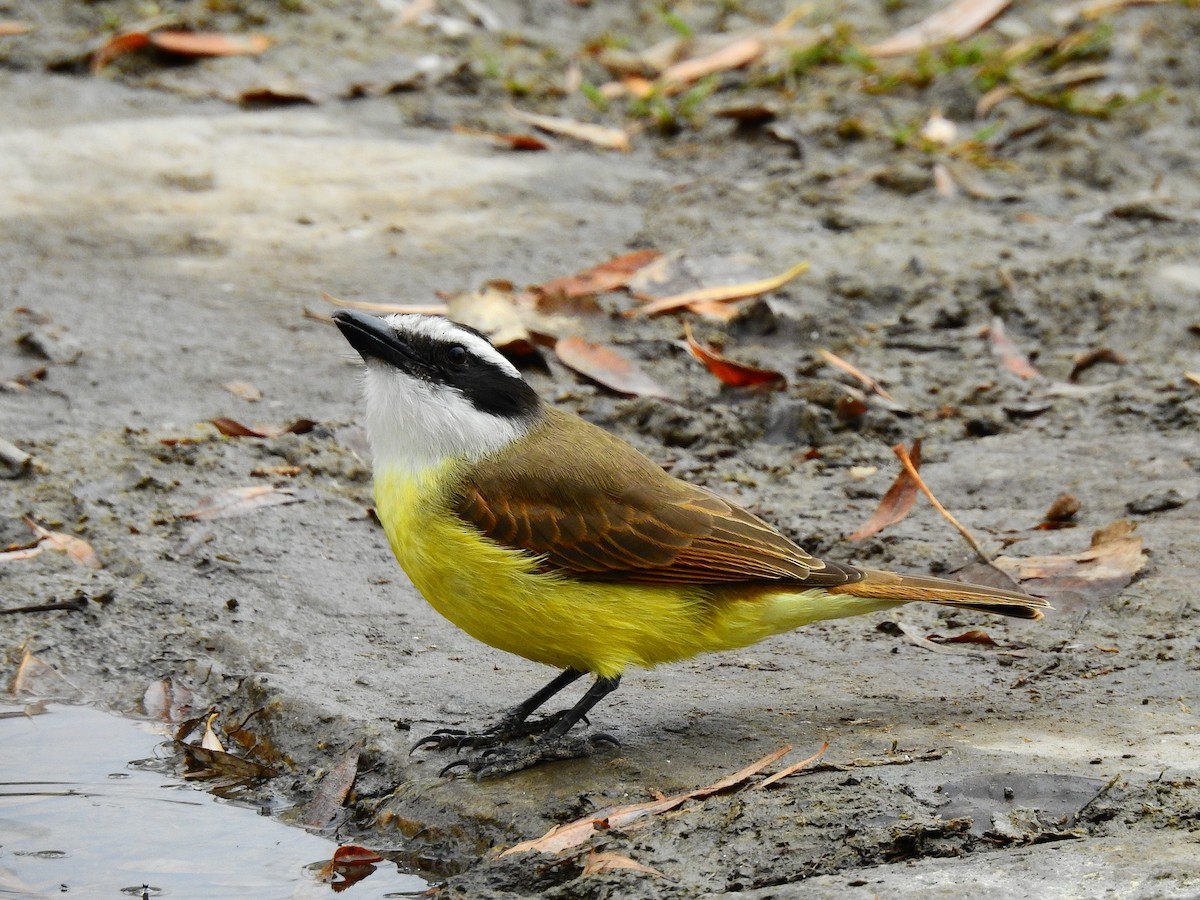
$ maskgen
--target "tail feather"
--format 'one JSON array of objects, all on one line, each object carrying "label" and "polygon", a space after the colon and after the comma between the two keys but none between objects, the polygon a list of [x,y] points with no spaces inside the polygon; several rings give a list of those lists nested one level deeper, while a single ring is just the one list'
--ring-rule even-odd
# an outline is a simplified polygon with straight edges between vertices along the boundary
[{"label": "tail feather", "polygon": [[1043,617],[1042,610],[1051,608],[1046,600],[1015,591],[981,585],[962,583],[930,576],[904,575],[876,570],[864,570],[865,577],[858,582],[827,588],[832,593],[844,593],[860,597],[901,602],[920,601],[1018,618],[1037,620]]}]

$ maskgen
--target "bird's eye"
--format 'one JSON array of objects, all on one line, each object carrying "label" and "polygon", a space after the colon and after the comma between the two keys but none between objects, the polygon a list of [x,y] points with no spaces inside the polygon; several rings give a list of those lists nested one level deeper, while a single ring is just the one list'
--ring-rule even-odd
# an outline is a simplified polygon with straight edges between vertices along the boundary
[{"label": "bird's eye", "polygon": [[464,346],[456,344],[449,347],[446,352],[446,359],[449,364],[457,368],[461,368],[467,364],[470,355]]}]

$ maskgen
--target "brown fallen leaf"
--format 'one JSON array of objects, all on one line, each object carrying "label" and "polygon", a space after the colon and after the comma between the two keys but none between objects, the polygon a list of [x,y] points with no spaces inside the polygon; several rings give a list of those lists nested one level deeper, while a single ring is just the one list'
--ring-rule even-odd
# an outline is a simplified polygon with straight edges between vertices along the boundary
[{"label": "brown fallen leaf", "polygon": [[247,55],[260,55],[271,46],[272,40],[264,34],[229,34],[217,32],[193,32],[163,29],[150,32],[148,36],[151,44],[157,48],[175,54],[192,57],[217,57]]},{"label": "brown fallen leaf", "polygon": [[614,871],[632,871],[657,877],[666,877],[664,873],[659,870],[636,861],[626,856],[613,852],[602,852],[592,849],[587,856],[581,874],[585,876],[601,874]]},{"label": "brown fallen leaf", "polygon": [[629,134],[622,129],[581,122],[563,117],[544,115],[527,112],[508,106],[509,114],[521,121],[548,132],[565,136],[593,144],[602,148],[628,152],[630,148]]},{"label": "brown fallen leaf", "polygon": [[220,714],[216,712],[212,712],[206,717],[204,731],[200,746],[206,750],[224,753],[224,748],[213,727],[213,723]]},{"label": "brown fallen leaf", "polygon": [[689,323],[685,323],[684,330],[688,348],[692,355],[703,363],[705,367],[725,385],[740,388],[756,388],[774,390],[786,388],[786,378],[781,372],[758,368],[729,359],[711,348],[700,343],[695,339]]},{"label": "brown fallen leaf", "polygon": [[503,282],[490,282],[478,291],[467,291],[448,297],[447,314],[452,320],[471,327],[487,336],[496,348],[507,354],[519,357],[529,357],[537,354],[536,342],[527,324],[527,320],[534,317],[531,311],[524,310],[517,306],[511,283]]},{"label": "brown fallen leaf", "polygon": [[863,48],[866,54],[876,57],[891,57],[911,54],[952,41],[962,41],[982,28],[1007,8],[1013,0],[958,0],[916,24],[904,29],[887,39]]},{"label": "brown fallen leaf", "polygon": [[644,249],[624,254],[575,274],[552,280],[529,288],[540,300],[551,304],[566,300],[574,300],[625,288],[639,271],[662,257],[662,252],[651,249]]},{"label": "brown fallen leaf", "polygon": [[[353,745],[341,758],[329,772],[325,774],[312,798],[305,806],[300,818],[300,824],[310,828],[325,828],[335,821],[352,787],[357,776],[361,750],[358,745]],[[377,858],[368,862],[377,862],[381,859]]]},{"label": "brown fallen leaf", "polygon": [[0,19],[0,36],[17,36],[25,34],[33,30],[33,25],[24,21],[9,19]]},{"label": "brown fallen leaf", "polygon": [[940,635],[923,635],[914,627],[902,622],[893,622],[894,626],[914,643],[926,650],[942,654],[980,653],[974,645],[992,646],[996,655],[1024,657],[1029,655],[1028,651],[1020,649],[1001,649],[997,643],[980,630],[974,630],[954,638],[946,638]]},{"label": "brown fallen leaf", "polygon": [[0,563],[18,561],[34,558],[44,552],[46,548],[40,540],[31,546],[5,550],[0,552]]},{"label": "brown fallen leaf", "polygon": [[1062,493],[1052,503],[1045,514],[1041,523],[1035,526],[1036,530],[1052,530],[1076,526],[1073,520],[1080,509],[1081,504],[1078,498],[1066,493]]},{"label": "brown fallen leaf", "polygon": [[1189,382],[1195,386],[1200,387],[1200,372],[1196,372],[1184,371],[1184,378]]},{"label": "brown fallen leaf", "polygon": [[789,766],[769,776],[754,786],[757,789],[764,789],[809,767],[823,756],[828,749],[830,743],[826,740],[820,749],[813,755],[799,762]]},{"label": "brown fallen leaf", "polygon": [[1119,593],[1148,562],[1142,539],[1133,535],[1136,524],[1127,520],[1118,520],[1093,534],[1090,546],[1081,552],[1067,556],[998,557],[993,564],[1019,582],[1023,588],[1040,597],[1074,593],[1091,600],[1103,599]]},{"label": "brown fallen leaf", "polygon": [[909,475],[936,510],[954,527],[972,548],[981,562],[990,565],[991,559],[980,543],[968,529],[963,525],[943,506],[923,480],[919,474],[917,468],[902,444],[898,444],[891,448]]},{"label": "brown fallen leaf", "polygon": [[297,495],[294,488],[263,485],[225,489],[201,500],[196,508],[186,513],[180,514],[179,518],[199,521],[238,516],[274,506],[302,502],[305,498]]},{"label": "brown fallen leaf", "polygon": [[495,132],[471,128],[460,125],[454,125],[453,132],[466,135],[486,138],[501,147],[515,151],[526,152],[548,151],[553,148],[548,142],[533,135],[514,133]]},{"label": "brown fallen leaf", "polygon": [[673,94],[684,90],[693,83],[711,74],[743,68],[761,57],[766,50],[766,43],[758,37],[751,36],[740,38],[709,54],[677,62],[664,70],[657,81],[664,94]]},{"label": "brown fallen leaf", "polygon": [[[875,511],[865,524],[847,536],[847,540],[858,541],[874,535],[883,529],[900,521],[907,516],[913,507],[919,491],[917,481],[911,476],[906,468],[902,467],[892,484],[884,495]],[[921,460],[921,439],[914,439],[909,455],[914,467],[919,468]]]},{"label": "brown fallen leaf", "polygon": [[343,891],[375,872],[375,864],[384,861],[384,857],[369,848],[356,845],[345,845],[338,847],[330,861],[316,871],[317,880],[331,883],[332,890],[336,893]]},{"label": "brown fallen leaf", "polygon": [[1001,646],[991,636],[981,629],[971,629],[960,634],[948,637],[935,633],[927,635],[928,639],[936,643],[944,644],[957,643],[976,644],[985,646],[996,647]]},{"label": "brown fallen leaf", "polygon": [[992,322],[988,330],[989,339],[993,354],[1000,360],[1005,369],[1023,379],[1032,379],[1042,377],[1040,371],[1033,366],[1029,359],[1008,336],[1003,321],[997,316]]},{"label": "brown fallen leaf", "polygon": [[725,303],[760,295],[777,289],[809,269],[809,262],[801,262],[785,272],[775,276],[742,284],[701,288],[662,298],[650,298],[645,305],[624,312],[625,317],[658,315],[703,303]]},{"label": "brown fallen leaf", "polygon": [[173,746],[184,755],[184,771],[183,776],[185,780],[219,780],[233,784],[239,784],[270,779],[278,776],[280,772],[270,767],[226,752],[206,748],[202,746],[175,741]]},{"label": "brown fallen leaf", "polygon": [[791,751],[791,746],[787,745],[767,755],[746,767],[711,785],[647,802],[606,808],[576,821],[556,826],[540,838],[519,843],[501,853],[501,857],[523,852],[534,851],[545,853],[557,853],[578,846],[599,831],[622,828],[637,820],[670,811],[690,799],[699,799],[740,786],[763,769],[777,761]]},{"label": "brown fallen leaf", "polygon": [[176,723],[184,721],[192,714],[194,696],[192,691],[169,677],[150,682],[142,698],[142,708],[146,715],[163,722]]},{"label": "brown fallen leaf", "polygon": [[53,667],[25,649],[21,661],[10,685],[10,692],[19,698],[28,696],[49,699],[73,700],[82,697],[80,689],[72,683]]},{"label": "brown fallen leaf", "polygon": [[238,398],[250,402],[259,402],[262,398],[262,393],[258,388],[249,382],[234,380],[222,384],[221,387]]},{"label": "brown fallen leaf", "polygon": [[318,425],[315,421],[308,419],[298,419],[286,426],[248,426],[234,419],[225,417],[218,417],[209,421],[221,434],[227,437],[237,437],[270,438],[289,433],[294,434],[308,434]]},{"label": "brown fallen leaf", "polygon": [[1107,363],[1120,366],[1128,363],[1127,358],[1113,349],[1105,347],[1088,350],[1076,355],[1073,362],[1073,366],[1067,378],[1069,382],[1075,383],[1083,372],[1099,363]]},{"label": "brown fallen leaf", "polygon": [[80,538],[60,532],[52,532],[39,525],[27,516],[24,520],[45,547],[50,550],[65,553],[78,563],[89,568],[98,569],[104,566],[89,543]]},{"label": "brown fallen leaf", "polygon": [[620,394],[672,399],[668,392],[630,359],[611,346],[591,342],[579,337],[568,337],[557,341],[554,346],[555,354],[562,363],[577,373]]},{"label": "brown fallen leaf", "polygon": [[190,32],[167,29],[146,29],[131,31],[116,35],[109,40],[94,53],[91,60],[91,72],[97,73],[118,57],[151,46],[163,51],[186,57],[213,57],[243,55],[258,55],[266,51],[271,45],[271,39],[260,34],[233,35],[214,32]]}]

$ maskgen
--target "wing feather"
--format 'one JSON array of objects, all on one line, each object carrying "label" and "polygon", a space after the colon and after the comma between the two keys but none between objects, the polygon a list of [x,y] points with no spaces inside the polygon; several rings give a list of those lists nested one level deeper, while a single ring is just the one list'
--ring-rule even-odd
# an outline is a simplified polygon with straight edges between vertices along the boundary
[{"label": "wing feather", "polygon": [[[835,586],[861,581],[863,572],[849,565],[828,563],[812,556],[759,518],[710,492],[671,477],[649,459],[601,429],[554,409],[546,410],[547,421],[520,443],[520,458],[512,449],[479,462],[451,502],[456,515],[495,542],[539,556],[547,569],[565,571],[578,578],[653,583],[718,583],[784,580],[811,586]],[[562,464],[581,444],[606,463],[581,471]]]}]

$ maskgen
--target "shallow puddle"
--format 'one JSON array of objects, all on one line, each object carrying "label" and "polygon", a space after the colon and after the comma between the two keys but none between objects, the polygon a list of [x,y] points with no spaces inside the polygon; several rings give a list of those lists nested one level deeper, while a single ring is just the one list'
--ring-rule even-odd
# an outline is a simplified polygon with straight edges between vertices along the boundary
[{"label": "shallow puddle", "polygon": [[[0,896],[43,897],[70,895],[90,897],[272,898],[328,896],[335,891],[351,897],[412,897],[428,889],[429,884],[385,861],[358,884],[334,886],[318,880],[316,870],[332,857],[336,844],[249,808],[215,798],[196,785],[166,774],[159,745],[167,739],[154,724],[129,720],[89,708],[51,705],[43,715],[0,718]],[[21,707],[0,704],[0,715],[20,711]]]}]

